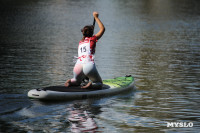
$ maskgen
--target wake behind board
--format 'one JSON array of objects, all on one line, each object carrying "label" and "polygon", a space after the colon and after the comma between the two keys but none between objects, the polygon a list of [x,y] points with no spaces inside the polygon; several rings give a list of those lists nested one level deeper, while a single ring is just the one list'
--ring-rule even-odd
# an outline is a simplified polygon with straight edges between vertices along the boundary
[{"label": "wake behind board", "polygon": [[78,99],[82,99],[89,98],[106,96],[119,94],[126,91],[133,89],[134,85],[134,78],[131,76],[126,76],[124,77],[119,77],[112,79],[103,80],[103,88],[99,90],[87,89],[83,89],[79,87],[74,87],[56,86],[51,86],[40,89],[34,89],[29,91],[28,93],[28,97],[42,100],[63,100]]}]

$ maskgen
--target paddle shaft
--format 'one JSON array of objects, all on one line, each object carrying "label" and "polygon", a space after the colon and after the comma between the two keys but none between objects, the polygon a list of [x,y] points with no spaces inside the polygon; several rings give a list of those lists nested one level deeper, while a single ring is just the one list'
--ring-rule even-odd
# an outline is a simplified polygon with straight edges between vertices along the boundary
[{"label": "paddle shaft", "polygon": [[[94,17],[93,23],[93,27],[95,27],[95,22],[96,22]],[[83,82],[85,82],[85,80],[89,80],[89,78],[87,77],[83,79]],[[94,29],[93,28],[93,30],[94,30]]]},{"label": "paddle shaft", "polygon": [[93,24],[94,28],[95,26],[95,22],[96,22],[94,17]]}]

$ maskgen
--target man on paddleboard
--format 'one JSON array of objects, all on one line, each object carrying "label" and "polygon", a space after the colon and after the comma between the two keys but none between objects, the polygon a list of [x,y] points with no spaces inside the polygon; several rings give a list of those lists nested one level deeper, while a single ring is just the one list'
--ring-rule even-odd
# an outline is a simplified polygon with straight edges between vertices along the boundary
[{"label": "man on paddleboard", "polygon": [[94,57],[96,45],[97,40],[98,40],[101,38],[105,31],[105,28],[103,24],[98,17],[100,15],[96,12],[93,12],[94,20],[95,18],[94,23],[96,21],[100,29],[97,34],[93,35],[94,31],[94,24],[92,25],[85,26],[81,31],[83,35],[83,38],[80,40],[78,48],[78,58],[73,70],[74,77],[73,78],[68,80],[65,82],[65,86],[69,87],[70,86],[79,86],[84,78],[88,77],[90,80],[87,84],[87,85],[80,87],[83,88],[88,88],[97,89],[101,89],[103,84],[102,81],[102,80],[96,68],[95,62],[94,61]]}]

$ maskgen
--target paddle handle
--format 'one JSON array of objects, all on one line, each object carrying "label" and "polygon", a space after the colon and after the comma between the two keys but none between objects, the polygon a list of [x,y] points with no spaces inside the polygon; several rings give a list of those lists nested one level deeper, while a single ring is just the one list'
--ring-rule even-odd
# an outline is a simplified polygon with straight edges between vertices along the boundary
[{"label": "paddle handle", "polygon": [[94,17],[93,24],[94,28],[95,26],[95,22],[96,22]]}]

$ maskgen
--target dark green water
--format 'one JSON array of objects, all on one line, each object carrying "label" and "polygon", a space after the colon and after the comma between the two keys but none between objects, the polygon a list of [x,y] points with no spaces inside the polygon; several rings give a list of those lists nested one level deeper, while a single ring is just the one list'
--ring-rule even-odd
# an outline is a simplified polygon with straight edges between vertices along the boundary
[{"label": "dark green water", "polygon": [[[31,0],[27,1],[23,0],[8,0],[0,2],[0,43],[1,47],[0,66],[0,132],[71,132],[71,123],[67,121],[70,114],[69,110],[78,104],[81,109],[89,112],[96,122],[98,127],[95,131],[108,132],[166,132],[170,133],[177,132],[200,132],[200,30],[200,2],[196,0],[103,0],[99,1],[95,0]],[[106,31],[102,39],[98,41],[96,51],[96,64],[101,77],[105,79],[132,74],[135,78],[136,92],[133,92],[115,97],[53,103],[48,103],[27,99],[27,92],[31,89],[53,85],[62,85],[68,79],[72,77],[72,72],[74,64],[73,59],[77,54],[77,48],[81,35],[80,29],[87,24],[92,24],[93,19],[92,14],[93,11],[99,11],[100,17],[106,28]],[[194,126],[189,128],[171,127],[167,127],[167,122],[192,122]],[[97,33],[98,28],[94,29]]]}]

